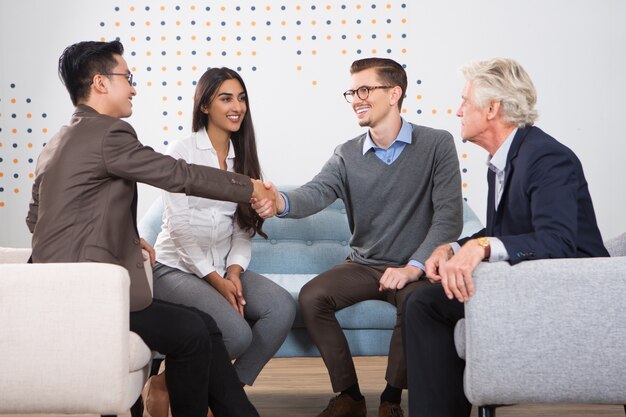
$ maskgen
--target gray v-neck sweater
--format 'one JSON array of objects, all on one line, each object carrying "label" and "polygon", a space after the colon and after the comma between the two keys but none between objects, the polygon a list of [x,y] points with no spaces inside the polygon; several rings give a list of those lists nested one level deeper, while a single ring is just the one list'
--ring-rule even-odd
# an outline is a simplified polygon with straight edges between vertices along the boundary
[{"label": "gray v-neck sweater", "polygon": [[351,234],[351,260],[362,264],[383,264],[391,266],[405,266],[410,259],[424,263],[435,247],[442,243],[456,241],[462,229],[463,214],[462,207],[461,182],[458,159],[452,136],[446,131],[413,125],[412,142],[406,145],[399,157],[390,165],[385,164],[370,150],[363,155],[362,150],[365,133],[338,146],[319,174],[302,187],[286,193],[290,206],[288,217],[295,218],[305,217],[322,210],[338,198],[342,199],[346,207]]}]

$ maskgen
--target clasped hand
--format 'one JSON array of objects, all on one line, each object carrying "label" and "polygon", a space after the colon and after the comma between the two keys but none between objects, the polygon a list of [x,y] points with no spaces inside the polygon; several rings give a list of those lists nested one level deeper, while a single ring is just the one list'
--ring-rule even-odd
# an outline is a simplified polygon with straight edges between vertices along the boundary
[{"label": "clasped hand", "polygon": [[[262,219],[270,218],[278,213],[282,213],[285,209],[285,202],[283,198],[279,193],[277,189],[273,183],[269,182],[262,183],[261,181],[258,181],[261,185],[265,194],[256,198],[254,194],[251,202],[253,208]],[[271,197],[267,197],[268,194]],[[256,183],[255,188],[256,190]]]}]

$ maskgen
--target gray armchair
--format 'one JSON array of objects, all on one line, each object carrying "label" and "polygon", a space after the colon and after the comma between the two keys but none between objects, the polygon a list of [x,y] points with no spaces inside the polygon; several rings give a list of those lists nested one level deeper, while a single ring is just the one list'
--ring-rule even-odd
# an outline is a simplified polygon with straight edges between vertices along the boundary
[{"label": "gray armchair", "polygon": [[481,265],[475,272],[476,295],[465,305],[465,319],[460,321],[455,328],[455,339],[457,351],[466,361],[464,380],[466,396],[472,404],[479,407],[479,416],[495,416],[495,405],[526,403],[587,403],[626,404],[626,233],[606,243],[612,258],[562,259],[539,260],[511,266],[505,262]]}]

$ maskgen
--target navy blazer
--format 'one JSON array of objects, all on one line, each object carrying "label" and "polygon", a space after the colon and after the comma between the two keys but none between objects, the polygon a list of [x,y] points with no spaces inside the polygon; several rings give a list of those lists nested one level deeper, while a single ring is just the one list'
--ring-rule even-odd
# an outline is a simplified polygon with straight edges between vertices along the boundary
[{"label": "navy blazer", "polygon": [[511,264],[533,259],[587,257],[610,256],[603,244],[587,183],[580,161],[572,151],[537,127],[528,126],[517,130],[507,157],[505,185],[497,210],[495,210],[495,188],[493,171],[488,172],[489,188],[487,210],[487,227],[470,237],[458,241],[461,245],[470,239],[482,236],[497,237],[502,241],[509,255]]}]

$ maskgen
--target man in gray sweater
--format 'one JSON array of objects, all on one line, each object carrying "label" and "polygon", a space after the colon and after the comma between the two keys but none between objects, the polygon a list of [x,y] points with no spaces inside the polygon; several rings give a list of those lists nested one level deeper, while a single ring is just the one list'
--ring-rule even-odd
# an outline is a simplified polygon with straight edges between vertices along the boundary
[{"label": "man in gray sweater", "polygon": [[[319,174],[308,183],[293,191],[277,194],[277,209],[280,217],[301,218],[319,212],[338,198],[344,202],[352,235],[350,256],[345,262],[317,276],[301,289],[299,301],[306,326],[328,369],[334,392],[341,392],[318,417],[366,417],[365,400],[360,391],[353,361],[346,339],[335,317],[336,311],[365,300],[376,299],[394,304],[397,309],[397,319],[391,342],[386,375],[387,385],[381,396],[379,416],[402,416],[401,393],[407,386],[406,366],[401,333],[401,316],[403,300],[418,286],[430,284],[423,277],[423,264],[436,246],[457,239],[462,229],[462,208],[461,185],[457,153],[450,133],[408,123],[401,116],[401,105],[408,85],[404,68],[392,59],[370,58],[355,61],[351,66],[352,88],[343,94],[351,105],[361,126],[370,128],[367,132],[338,146]],[[272,216],[271,207],[260,200],[254,206],[262,217]]]}]

